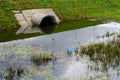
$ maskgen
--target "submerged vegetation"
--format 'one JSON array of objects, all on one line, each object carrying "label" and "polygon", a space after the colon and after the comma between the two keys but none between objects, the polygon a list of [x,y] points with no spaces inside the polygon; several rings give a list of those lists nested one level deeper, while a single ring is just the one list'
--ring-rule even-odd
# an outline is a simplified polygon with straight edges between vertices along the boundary
[{"label": "submerged vegetation", "polygon": [[[21,46],[19,45],[14,46],[9,49],[11,47],[7,47],[7,45],[4,45],[1,51],[3,51],[5,55],[6,52],[4,52],[5,49],[5,51],[9,52],[9,53],[6,58],[3,58],[3,61],[0,65],[4,65],[4,62],[5,60],[11,62],[16,61],[14,62],[19,64],[24,66],[22,67],[11,66],[6,68],[5,73],[6,74],[1,74],[8,80],[12,80],[14,78],[18,80],[31,80],[33,79],[40,80],[38,79],[43,80],[46,78],[48,79],[46,80],[54,80],[54,79],[54,75],[56,79],[55,80],[65,80],[63,79],[57,79],[59,75],[64,74],[64,71],[67,70],[66,68],[70,69],[69,68],[70,66],[74,66],[77,62],[79,65],[75,68],[77,69],[72,71],[76,71],[77,70],[81,72],[83,74],[80,70],[80,68],[83,69],[79,66],[86,64],[85,66],[86,72],[88,68],[89,69],[87,74],[90,74],[82,80],[86,79],[87,80],[95,80],[100,79],[105,76],[106,77],[107,71],[109,71],[109,69],[115,69],[116,72],[113,73],[119,76],[120,75],[119,71],[120,71],[119,67],[120,65],[120,44],[119,37],[118,38],[114,38],[112,41],[108,40],[108,42],[102,43],[98,43],[87,45],[88,46],[83,45],[80,51],[80,48],[78,47],[74,50],[76,54],[80,54],[75,56],[72,53],[71,56],[66,56],[66,54],[64,52],[59,54],[54,55],[48,52],[42,51],[40,48],[40,46],[36,46],[36,44],[40,45],[37,43],[32,43],[28,44],[27,42],[28,48],[24,42]],[[105,39],[109,39],[108,32],[103,36],[107,38]],[[91,71],[98,71],[96,75],[94,76],[89,75],[95,73]],[[13,56],[16,54],[23,54],[22,57],[23,58],[19,58],[22,56],[16,55],[15,58]],[[75,58],[75,64],[74,64],[73,65],[71,60],[74,60]],[[111,77],[112,74],[111,73],[109,74],[108,72],[108,76],[107,77]],[[106,74],[99,75],[99,72],[104,73]],[[57,56],[58,57],[60,58],[57,58],[57,61],[55,60]],[[2,72],[2,68],[0,73],[1,73],[5,72],[4,71]],[[7,59],[9,58],[12,58],[12,60]],[[71,72],[73,75],[77,75],[75,74]],[[35,44],[31,46],[30,45],[30,44]],[[79,63],[80,62],[84,63],[83,64]],[[73,80],[75,79],[72,79],[70,76],[71,80]],[[109,33],[109,35],[111,34],[113,33]],[[47,65],[45,64],[50,63]],[[79,45],[81,45],[80,42]],[[12,55],[10,54],[11,52],[12,54]],[[19,66],[17,64],[15,65]],[[2,75],[0,74],[0,77]],[[0,78],[3,79],[3,77]],[[22,62],[24,63],[19,63]],[[57,74],[58,76],[55,75]],[[116,35],[118,36],[120,35]],[[103,37],[102,35],[101,37]],[[72,62],[74,63],[74,61]],[[84,67],[83,65],[82,67]],[[117,72],[116,70],[117,68]],[[20,47],[17,47],[18,46]],[[17,49],[14,49],[15,48]],[[82,55],[84,56],[81,56]],[[41,79],[42,78],[44,79]]]}]

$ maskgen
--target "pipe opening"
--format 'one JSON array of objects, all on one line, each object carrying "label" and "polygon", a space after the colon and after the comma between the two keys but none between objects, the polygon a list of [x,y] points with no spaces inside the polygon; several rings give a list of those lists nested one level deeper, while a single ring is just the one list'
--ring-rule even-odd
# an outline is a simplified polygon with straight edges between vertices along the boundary
[{"label": "pipe opening", "polygon": [[52,33],[55,29],[57,24],[56,20],[54,16],[49,15],[45,17],[44,17],[41,22],[39,26],[43,32],[47,34]]}]

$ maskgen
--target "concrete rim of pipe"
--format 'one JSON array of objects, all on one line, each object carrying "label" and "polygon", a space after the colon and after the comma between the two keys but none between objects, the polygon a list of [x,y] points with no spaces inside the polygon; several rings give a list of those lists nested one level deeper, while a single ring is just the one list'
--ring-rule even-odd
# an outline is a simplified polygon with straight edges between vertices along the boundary
[{"label": "concrete rim of pipe", "polygon": [[35,26],[39,27],[46,26],[53,25],[57,24],[55,17],[52,15],[46,14],[42,14],[36,13],[32,15],[31,20],[32,24]]},{"label": "concrete rim of pipe", "polygon": [[56,28],[57,21],[56,20],[54,16],[53,15],[45,14],[40,14],[36,13],[35,15],[34,13],[31,19],[31,23],[32,21],[33,26],[39,27],[43,33],[49,34],[53,32]]}]

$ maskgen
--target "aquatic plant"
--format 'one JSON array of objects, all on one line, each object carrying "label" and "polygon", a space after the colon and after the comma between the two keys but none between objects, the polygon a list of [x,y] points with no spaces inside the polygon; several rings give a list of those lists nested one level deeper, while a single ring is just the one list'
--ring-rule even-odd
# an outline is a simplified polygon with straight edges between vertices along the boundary
[{"label": "aquatic plant", "polygon": [[81,46],[80,50],[81,48],[81,54],[84,54],[89,55],[90,59],[94,62],[98,64],[100,61],[102,63],[102,67],[103,71],[107,71],[108,67],[116,68],[117,67],[120,65],[120,43],[119,39],[114,40],[114,39],[111,41],[109,41],[105,43],[100,43],[90,44],[86,46]]},{"label": "aquatic plant", "polygon": [[33,54],[31,58],[31,62],[36,63],[34,64],[39,65],[43,63],[47,63],[48,61],[52,60],[54,56],[51,54],[43,52],[44,53],[34,54]]},{"label": "aquatic plant", "polygon": [[24,71],[21,67],[17,67],[17,75],[20,76],[24,73]]},{"label": "aquatic plant", "polygon": [[7,70],[4,74],[3,76],[5,80],[14,80],[12,79],[16,76],[20,76],[19,77],[24,73],[24,71],[21,67],[17,67],[12,65],[9,65]]},{"label": "aquatic plant", "polygon": [[9,66],[7,72],[5,72],[4,76],[3,74],[4,79],[8,80],[12,80],[14,78],[15,72],[15,68],[14,70],[13,66]]}]

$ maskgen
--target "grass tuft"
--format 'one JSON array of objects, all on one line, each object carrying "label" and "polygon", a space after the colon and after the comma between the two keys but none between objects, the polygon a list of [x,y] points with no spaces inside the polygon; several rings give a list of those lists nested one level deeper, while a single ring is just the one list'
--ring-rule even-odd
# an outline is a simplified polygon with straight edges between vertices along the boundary
[{"label": "grass tuft", "polygon": [[43,52],[44,53],[34,54],[31,58],[31,62],[32,62],[37,65],[39,65],[43,63],[46,63],[54,58],[53,57],[51,54]]},{"label": "grass tuft", "polygon": [[90,59],[96,63],[102,62],[102,66],[104,70],[102,71],[106,71],[108,68],[108,66],[114,68],[119,67],[120,63],[119,60],[120,62],[120,44],[119,46],[120,42],[118,38],[117,40],[113,41],[115,40],[109,41],[106,43],[98,43],[92,44],[85,46],[81,46],[81,53],[83,53],[90,56]]},{"label": "grass tuft", "polygon": [[14,65],[9,65],[7,70],[3,76],[5,80],[13,80],[15,76],[16,76],[20,77],[23,73],[24,75],[24,70],[20,67],[12,66]]}]

